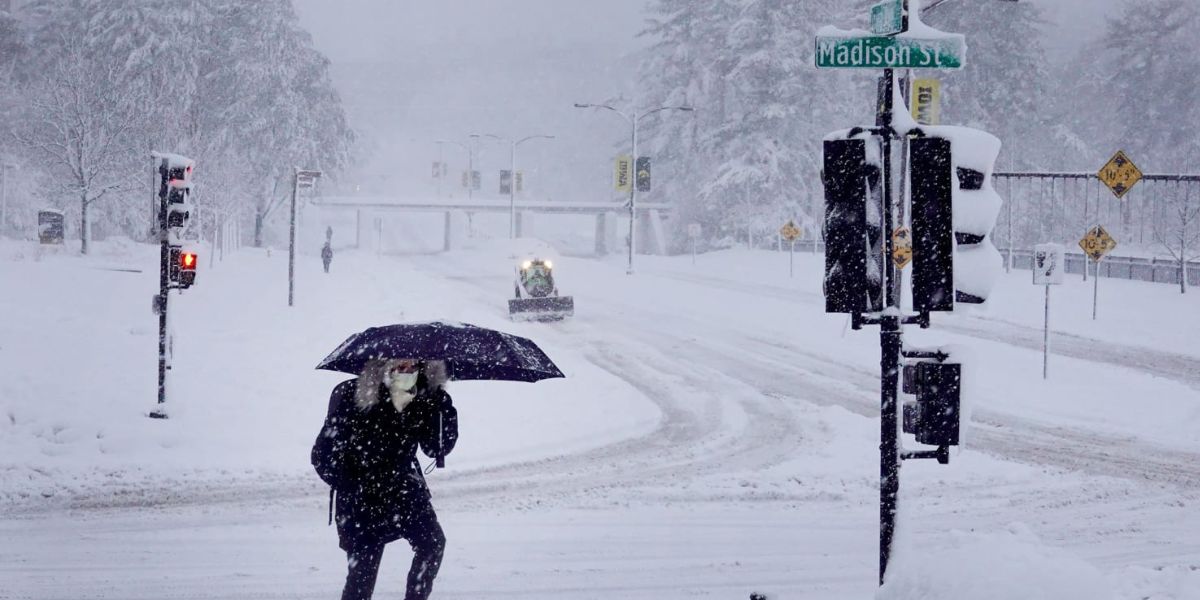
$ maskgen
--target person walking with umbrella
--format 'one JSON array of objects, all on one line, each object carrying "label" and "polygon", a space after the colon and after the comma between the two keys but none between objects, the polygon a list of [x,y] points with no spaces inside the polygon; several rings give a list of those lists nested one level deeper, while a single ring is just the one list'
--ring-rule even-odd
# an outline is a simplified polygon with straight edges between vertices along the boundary
[{"label": "person walking with umbrella", "polygon": [[333,388],[325,421],[312,449],[311,460],[320,477],[331,486],[331,521],[335,510],[340,547],[347,552],[349,568],[342,600],[363,600],[371,598],[385,544],[403,538],[413,547],[414,556],[408,577],[406,600],[426,600],[442,562],[446,539],[434,513],[429,490],[416,457],[418,447],[440,467],[458,439],[457,412],[444,388],[448,380],[497,380],[532,382],[565,376],[535,343],[525,338],[464,323],[435,321],[372,327],[351,336],[320,362],[316,368],[358,375]]},{"label": "person walking with umbrella", "polygon": [[440,463],[453,449],[458,438],[457,412],[444,386],[447,380],[445,362],[404,358],[368,360],[357,378],[337,384],[331,395],[326,420],[312,450],[311,460],[319,475],[331,486],[331,495],[336,494],[336,520],[340,546],[347,554],[349,568],[341,600],[369,600],[373,593],[385,545],[404,538],[415,552],[407,578],[405,600],[423,600],[428,598],[442,561],[446,540],[432,505],[430,492],[416,455],[417,448]]}]

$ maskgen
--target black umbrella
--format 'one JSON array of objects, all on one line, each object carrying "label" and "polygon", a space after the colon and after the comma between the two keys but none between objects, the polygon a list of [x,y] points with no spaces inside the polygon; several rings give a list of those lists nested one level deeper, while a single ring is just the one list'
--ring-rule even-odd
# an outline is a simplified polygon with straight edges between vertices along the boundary
[{"label": "black umbrella", "polygon": [[372,327],[351,336],[317,365],[316,368],[359,375],[369,360],[406,358],[445,361],[450,380],[498,380],[531,382],[565,376],[535,343],[525,338],[468,324],[435,321]]}]

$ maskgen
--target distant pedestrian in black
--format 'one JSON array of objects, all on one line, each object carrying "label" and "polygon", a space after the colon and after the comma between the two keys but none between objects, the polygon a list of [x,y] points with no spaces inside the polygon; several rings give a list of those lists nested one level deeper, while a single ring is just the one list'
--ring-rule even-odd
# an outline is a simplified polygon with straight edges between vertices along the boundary
[{"label": "distant pedestrian in black", "polygon": [[335,513],[340,547],[347,552],[349,569],[341,600],[370,600],[386,543],[405,538],[415,552],[407,579],[405,600],[423,600],[428,598],[442,560],[446,540],[431,503],[431,496],[415,453],[418,447],[430,458],[445,457],[454,447],[458,436],[457,413],[444,386],[447,378],[444,362],[402,359],[369,361],[358,378],[338,384],[332,392],[326,419],[312,450],[312,464],[336,494]]},{"label": "distant pedestrian in black", "polygon": [[325,273],[329,273],[330,266],[333,255],[333,251],[331,247],[331,244],[328,240],[324,245],[321,251],[321,256],[323,263]]}]

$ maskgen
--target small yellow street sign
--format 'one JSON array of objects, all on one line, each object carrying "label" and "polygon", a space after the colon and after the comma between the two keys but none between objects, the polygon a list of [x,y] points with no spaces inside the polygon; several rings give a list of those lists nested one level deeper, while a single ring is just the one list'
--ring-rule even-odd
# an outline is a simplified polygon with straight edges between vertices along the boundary
[{"label": "small yellow street sign", "polygon": [[794,242],[802,236],[802,231],[796,227],[793,221],[790,220],[783,225],[779,231],[780,236],[785,240],[790,243]]},{"label": "small yellow street sign", "polygon": [[911,262],[913,254],[912,247],[911,230],[907,227],[900,227],[895,230],[892,235],[893,245],[893,250],[892,259],[897,268],[903,269]]},{"label": "small yellow street sign", "polygon": [[632,158],[628,155],[620,155],[615,159],[614,170],[614,190],[626,192],[631,189],[631,184]]},{"label": "small yellow street sign", "polygon": [[1124,195],[1142,179],[1143,175],[1123,151],[1118,151],[1098,173],[1099,178],[1114,194],[1119,199],[1123,199]]},{"label": "small yellow street sign", "polygon": [[940,98],[941,88],[939,79],[914,79],[912,85],[912,107],[911,111],[913,119],[923,125],[940,125]]},{"label": "small yellow street sign", "polygon": [[1099,261],[1108,253],[1117,247],[1117,241],[1101,226],[1097,226],[1092,229],[1079,241],[1079,245],[1084,252],[1094,261]]}]

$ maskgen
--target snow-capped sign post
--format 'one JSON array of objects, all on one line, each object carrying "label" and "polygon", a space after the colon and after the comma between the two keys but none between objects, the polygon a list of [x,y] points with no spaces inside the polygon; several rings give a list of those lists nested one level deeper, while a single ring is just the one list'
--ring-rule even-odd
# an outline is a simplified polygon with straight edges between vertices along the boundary
[{"label": "snow-capped sign post", "polygon": [[1065,249],[1061,244],[1053,243],[1037,244],[1034,249],[1034,263],[1032,271],[1034,284],[1045,286],[1044,334],[1043,345],[1043,379],[1048,378],[1048,366],[1050,306],[1050,285],[1063,284],[1065,277]]},{"label": "snow-capped sign post", "polygon": [[[905,459],[936,459],[943,464],[949,463],[949,446],[958,445],[963,365],[945,349],[908,349],[903,344],[903,325],[930,326],[930,313],[952,311],[959,305],[984,303],[1002,267],[1001,256],[989,239],[1002,202],[990,182],[1001,141],[986,132],[960,127],[921,125],[911,118],[895,76],[894,68],[957,69],[965,66],[965,37],[941,32],[920,23],[920,0],[900,0],[900,28],[888,36],[894,2],[883,2],[871,10],[873,32],[823,27],[816,36],[815,61],[819,68],[881,68],[876,123],[827,134],[823,147],[825,274],[826,313],[848,313],[853,330],[866,325],[880,325],[881,371],[879,585],[884,585],[895,526],[901,461]],[[903,431],[933,449],[905,451],[900,442],[900,373],[904,376]],[[907,315],[901,302],[900,270],[912,260],[912,307]],[[895,149],[902,149],[908,173],[894,175]],[[910,181],[906,192],[895,194],[897,179]],[[901,207],[911,205],[907,224]]]},{"label": "snow-capped sign post", "polygon": [[793,220],[788,220],[781,228],[779,232],[781,238],[789,243],[789,278],[794,276],[794,247],[796,240],[802,236],[802,230],[797,227]]},{"label": "snow-capped sign post", "polygon": [[690,223],[688,226],[688,235],[690,239],[692,247],[692,264],[694,265],[696,261],[697,240],[702,235],[702,227],[700,223]]},{"label": "snow-capped sign post", "polygon": [[1098,287],[1100,263],[1104,256],[1117,247],[1117,242],[1107,231],[1103,226],[1098,225],[1089,231],[1077,244],[1093,262],[1095,266],[1093,309],[1093,320],[1097,319],[1098,295]]},{"label": "snow-capped sign post", "polygon": [[198,259],[196,253],[183,249],[183,236],[188,227],[193,207],[189,200],[192,186],[191,178],[194,168],[194,160],[175,154],[153,152],[151,156],[157,168],[159,179],[158,231],[160,240],[160,291],[153,299],[152,307],[159,318],[158,363],[158,390],[157,407],[147,415],[152,418],[164,419],[168,416],[166,403],[168,394],[167,375],[171,367],[171,350],[174,346],[169,317],[169,291],[173,289],[184,290],[194,284]]},{"label": "snow-capped sign post", "polygon": [[288,287],[288,307],[294,306],[295,255],[295,246],[297,210],[297,203],[300,189],[314,189],[316,180],[323,174],[319,171],[302,169],[294,166],[294,184],[290,212],[289,246]]}]

